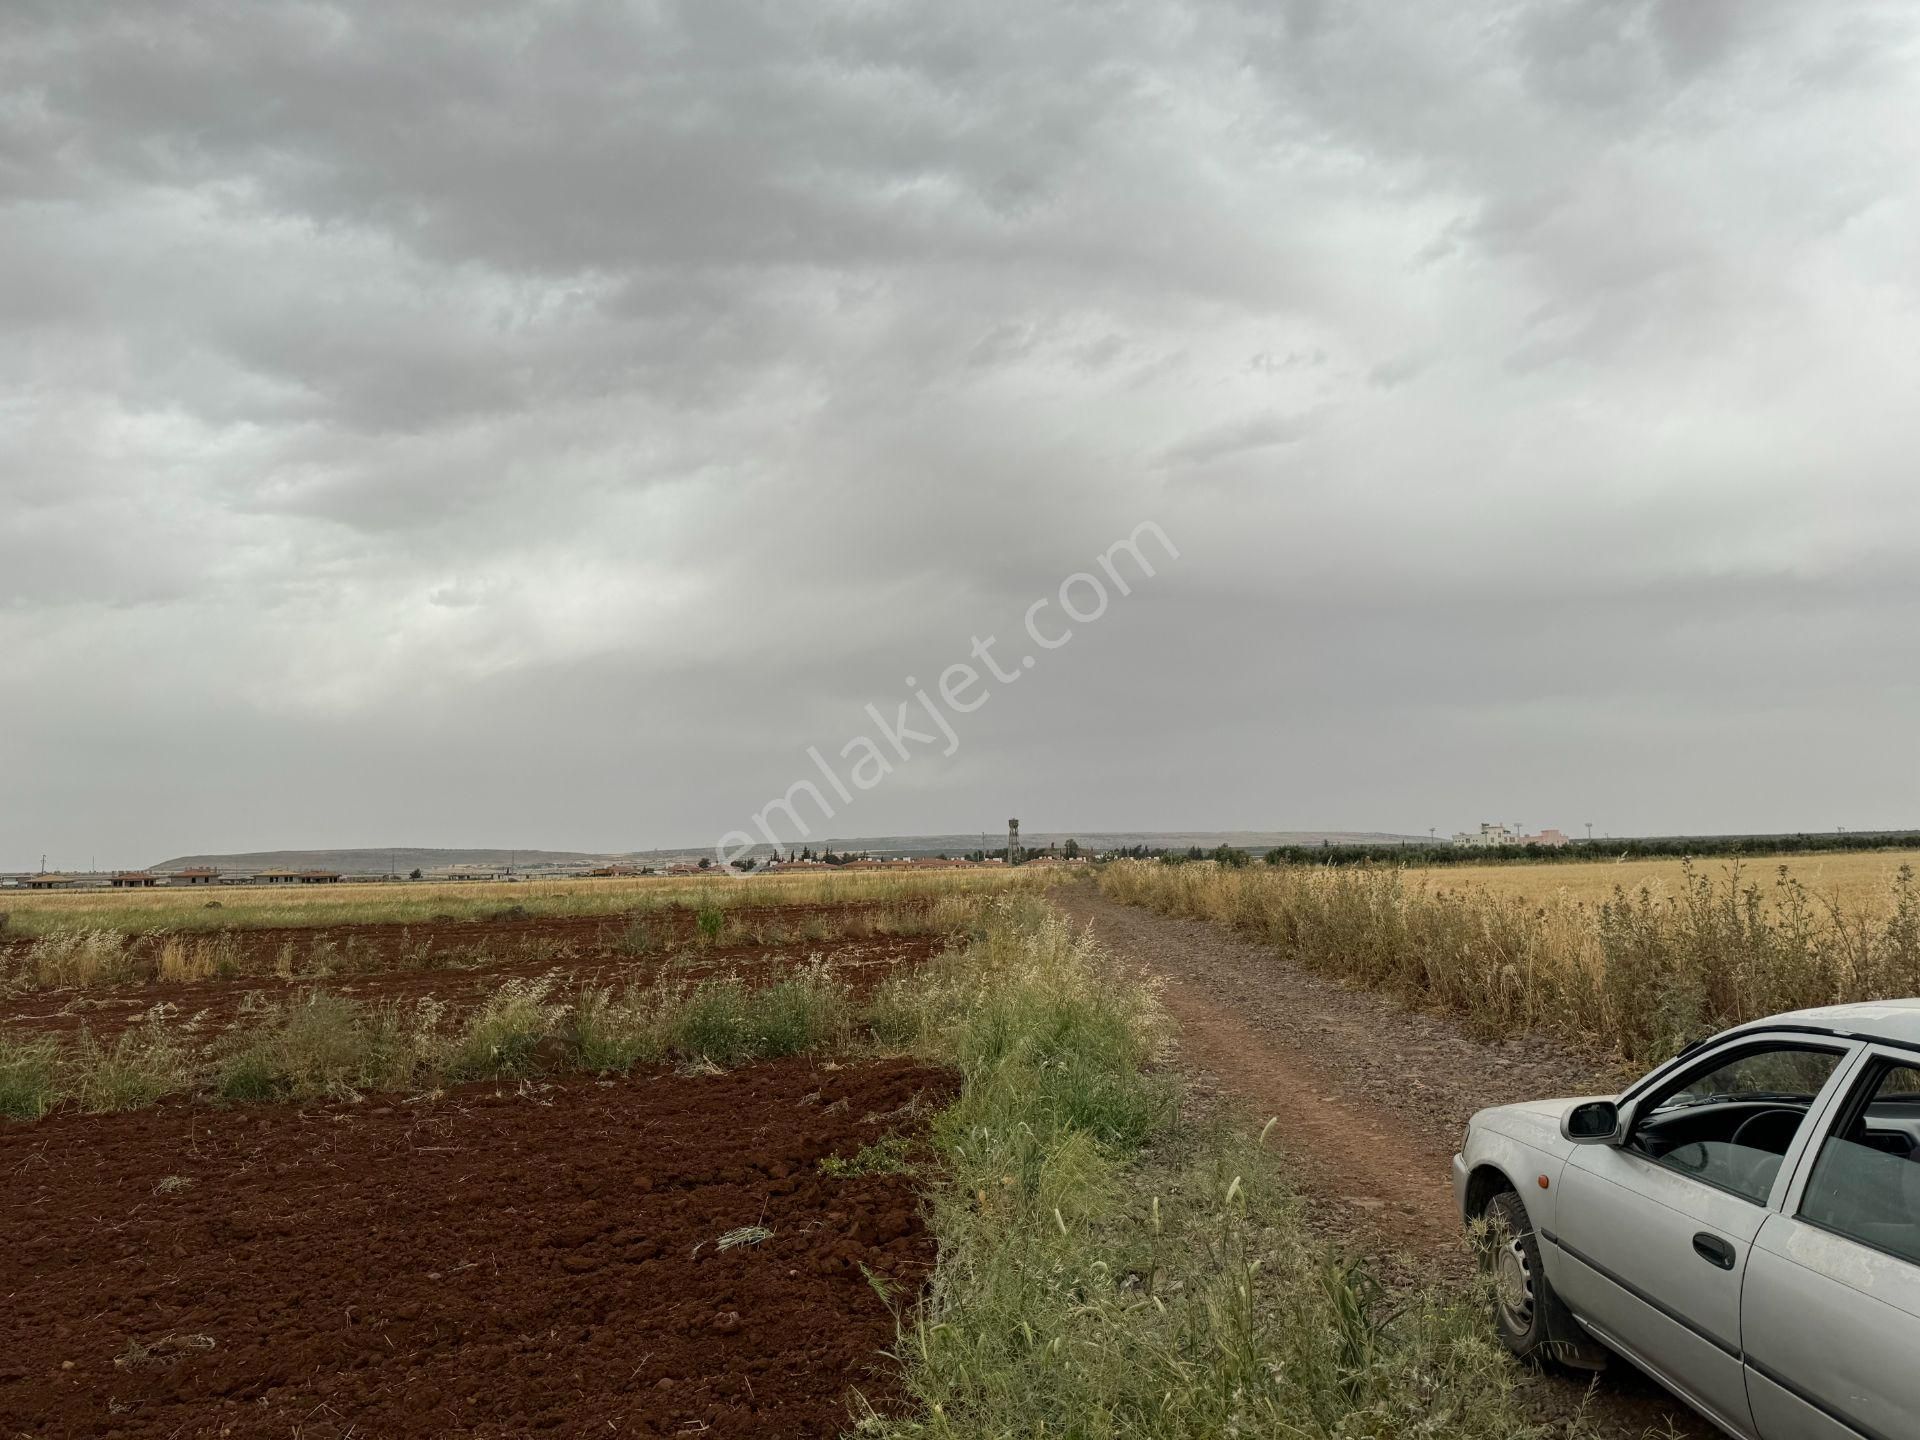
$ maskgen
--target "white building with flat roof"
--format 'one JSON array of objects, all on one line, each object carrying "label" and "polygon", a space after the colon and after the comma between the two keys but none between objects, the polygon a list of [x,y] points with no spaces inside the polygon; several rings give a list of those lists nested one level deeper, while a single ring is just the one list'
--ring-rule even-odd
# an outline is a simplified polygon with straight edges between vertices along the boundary
[{"label": "white building with flat roof", "polygon": [[1503,845],[1524,843],[1516,830],[1504,824],[1495,822],[1482,822],[1477,831],[1456,833],[1453,837],[1453,843],[1457,846],[1487,848]]}]

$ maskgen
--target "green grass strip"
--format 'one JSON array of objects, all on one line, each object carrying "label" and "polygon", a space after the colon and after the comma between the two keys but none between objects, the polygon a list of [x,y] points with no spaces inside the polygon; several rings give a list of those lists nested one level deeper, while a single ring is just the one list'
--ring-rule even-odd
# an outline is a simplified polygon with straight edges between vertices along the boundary
[{"label": "green grass strip", "polygon": [[1260,1140],[1228,1124],[1182,1121],[1173,1080],[1152,1065],[1164,1034],[1152,997],[1038,900],[998,901],[972,945],[888,986],[874,1013],[898,1038],[962,1071],[964,1090],[934,1126],[944,1171],[930,1197],[940,1256],[926,1299],[902,1319],[899,1355],[916,1410],[907,1420],[864,1414],[858,1432],[891,1440],[957,1437],[1327,1437],[1331,1440],[1424,1436],[1509,1440],[1560,1432],[1529,1422],[1511,1392],[1517,1370],[1494,1340],[1484,1310],[1456,1295],[1388,1296],[1361,1265],[1318,1242]]}]

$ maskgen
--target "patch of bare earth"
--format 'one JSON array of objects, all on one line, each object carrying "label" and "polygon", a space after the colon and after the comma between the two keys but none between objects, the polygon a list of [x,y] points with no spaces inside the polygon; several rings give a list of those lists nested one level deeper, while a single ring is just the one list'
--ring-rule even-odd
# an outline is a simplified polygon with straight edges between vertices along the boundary
[{"label": "patch of bare earth", "polygon": [[954,1093],[954,1076],[901,1059],[847,1065],[788,1058],[709,1076],[645,1070],[623,1079],[459,1086],[432,1100],[215,1108],[178,1103],[114,1115],[59,1114],[31,1125],[0,1121],[0,1315],[0,1436],[361,1440],[365,1437],[700,1436],[707,1440],[832,1439],[852,1429],[861,1401],[889,1414],[904,1411],[893,1308],[918,1292],[936,1255],[910,1174],[825,1174],[824,1158],[850,1159],[888,1135],[913,1136]]},{"label": "patch of bare earth", "polygon": [[[1300,1186],[1315,1202],[1309,1213],[1322,1235],[1374,1258],[1385,1278],[1398,1284],[1467,1278],[1473,1262],[1453,1203],[1449,1166],[1469,1116],[1480,1108],[1549,1096],[1614,1092],[1624,1077],[1604,1056],[1572,1051],[1562,1042],[1525,1035],[1489,1043],[1450,1017],[1419,1013],[1390,998],[1305,972],[1273,951],[1204,922],[1162,916],[1103,897],[1088,884],[1056,889],[1053,902],[1077,924],[1090,925],[1107,948],[1158,982],[1163,1002],[1179,1026],[1179,1062],[1199,1088],[1275,1121],[1274,1133]],[[1543,1418],[1569,1414],[1582,1405],[1605,1435],[1675,1434],[1704,1439],[1719,1433],[1622,1361],[1591,1387],[1565,1376],[1530,1377],[1526,1387]]]}]

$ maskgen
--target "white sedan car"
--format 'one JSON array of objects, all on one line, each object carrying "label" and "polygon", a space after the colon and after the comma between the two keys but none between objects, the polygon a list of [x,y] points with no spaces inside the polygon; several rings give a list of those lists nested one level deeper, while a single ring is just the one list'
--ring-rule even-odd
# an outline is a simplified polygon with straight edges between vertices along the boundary
[{"label": "white sedan car", "polygon": [[1475,1114],[1453,1167],[1456,1197],[1467,1222],[1486,1221],[1484,1255],[1494,1277],[1497,1327],[1520,1356],[1594,1368],[1610,1350],[1626,1355],[1730,1434],[1759,1440],[1920,1440],[1920,999],[1799,1011],[1744,1025],[1688,1049],[1614,1099],[1557,1100],[1498,1107]]}]

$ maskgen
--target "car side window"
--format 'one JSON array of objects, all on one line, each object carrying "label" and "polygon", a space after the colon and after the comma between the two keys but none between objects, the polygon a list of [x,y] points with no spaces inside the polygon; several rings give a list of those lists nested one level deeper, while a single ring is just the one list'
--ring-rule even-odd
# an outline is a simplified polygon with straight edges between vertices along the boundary
[{"label": "car side window", "polygon": [[1904,1260],[1920,1264],[1920,1067],[1887,1061],[1866,1074],[1820,1152],[1803,1196],[1800,1217],[1815,1225]]},{"label": "car side window", "polygon": [[1698,1065],[1653,1093],[1638,1109],[1627,1147],[1666,1167],[1759,1204],[1765,1204],[1780,1168],[1813,1103],[1844,1056],[1844,1050],[1773,1041]]}]

